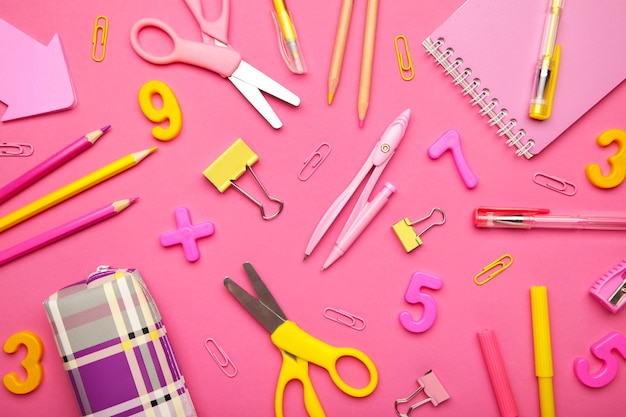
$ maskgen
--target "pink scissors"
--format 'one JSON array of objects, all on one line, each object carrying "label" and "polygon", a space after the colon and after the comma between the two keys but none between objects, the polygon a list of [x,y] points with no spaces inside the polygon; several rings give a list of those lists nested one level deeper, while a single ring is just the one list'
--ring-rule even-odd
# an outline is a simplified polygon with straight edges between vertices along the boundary
[{"label": "pink scissors", "polygon": [[[243,95],[268,122],[271,126],[277,129],[281,127],[282,123],[261,92],[263,91],[294,106],[298,106],[301,102],[298,96],[246,62],[236,50],[230,47],[227,39],[229,12],[229,0],[222,0],[222,9],[219,17],[213,21],[208,21],[203,14],[201,0],[184,0],[201,28],[203,43],[182,39],[171,27],[162,21],[152,18],[145,18],[136,22],[131,31],[131,44],[136,53],[145,60],[154,64],[163,65],[179,62],[197,66],[217,73],[223,77],[228,78]],[[146,51],[141,45],[138,38],[139,32],[146,28],[155,28],[161,30],[171,38],[173,45],[173,49],[169,54],[162,56],[156,56]]]}]

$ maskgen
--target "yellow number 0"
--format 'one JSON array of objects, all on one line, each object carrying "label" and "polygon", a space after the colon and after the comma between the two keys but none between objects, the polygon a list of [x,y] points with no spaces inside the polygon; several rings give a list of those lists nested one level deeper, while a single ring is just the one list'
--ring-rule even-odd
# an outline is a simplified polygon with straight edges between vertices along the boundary
[{"label": "yellow number 0", "polygon": [[43,367],[41,364],[41,359],[43,355],[43,343],[39,337],[35,333],[28,331],[21,331],[10,336],[6,341],[4,345],[4,352],[11,354],[17,352],[20,345],[24,345],[27,351],[26,356],[21,363],[27,374],[26,380],[22,381],[18,375],[14,372],[7,374],[3,377],[3,383],[7,390],[15,394],[26,394],[31,392],[37,388],[41,383],[43,378]]},{"label": "yellow number 0", "polygon": [[586,166],[585,173],[590,182],[597,187],[602,188],[614,188],[623,182],[626,177],[626,132],[619,129],[612,129],[602,133],[595,141],[600,146],[605,147],[616,141],[618,148],[617,152],[608,158],[608,162],[610,166],[610,171],[607,176],[603,176],[600,166],[596,164],[590,164]]},{"label": "yellow number 0", "polygon": [[[177,99],[168,85],[158,80],[151,80],[144,84],[139,91],[139,104],[145,116],[153,122],[160,123],[168,120],[170,125],[165,128],[161,126],[155,126],[152,130],[152,135],[157,139],[163,141],[168,141],[175,138],[180,132],[182,128],[182,113]],[[162,100],[162,104],[161,108],[156,108],[153,101],[153,96],[156,94],[160,95]]]}]

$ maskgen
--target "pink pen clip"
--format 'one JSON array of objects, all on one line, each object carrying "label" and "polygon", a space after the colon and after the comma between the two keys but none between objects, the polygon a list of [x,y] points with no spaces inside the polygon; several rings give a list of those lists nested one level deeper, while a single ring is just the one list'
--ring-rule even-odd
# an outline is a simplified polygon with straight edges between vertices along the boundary
[{"label": "pink pen clip", "polygon": [[597,280],[590,290],[591,295],[597,299],[602,305],[614,314],[622,308],[626,300],[626,258],[619,263]]}]

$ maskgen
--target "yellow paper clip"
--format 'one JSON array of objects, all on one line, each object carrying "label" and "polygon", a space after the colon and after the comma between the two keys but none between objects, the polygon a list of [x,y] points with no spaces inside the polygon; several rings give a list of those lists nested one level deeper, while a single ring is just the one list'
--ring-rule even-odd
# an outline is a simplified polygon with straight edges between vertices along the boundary
[{"label": "yellow paper clip", "polygon": [[[97,62],[102,62],[105,56],[108,31],[108,17],[100,15],[96,18],[94,24],[94,28],[92,42],[92,59]],[[99,56],[96,56],[98,51],[98,39],[100,40],[99,44],[101,48]]]},{"label": "yellow paper clip", "polygon": [[[482,271],[475,275],[474,282],[478,285],[483,285],[512,265],[513,261],[512,255],[505,254],[500,257],[491,263],[485,266]],[[488,273],[490,274],[483,280],[479,282],[479,278]],[[508,259],[508,263],[505,263],[505,259]]]},{"label": "yellow paper clip", "polygon": [[[207,338],[205,341],[205,347],[209,353],[213,358],[220,368],[224,374],[230,378],[234,377],[238,372],[237,368],[234,363],[229,357],[221,346],[212,338]],[[213,351],[217,349],[217,353]]]},{"label": "yellow paper clip", "polygon": [[[414,77],[414,69],[410,52],[408,44],[408,41],[404,35],[399,35],[394,38],[394,42],[401,76],[403,80],[408,81],[412,80]],[[400,50],[400,43],[403,43],[404,46],[403,51]],[[406,55],[406,63],[404,58]]]},{"label": "yellow paper clip", "polygon": [[[407,253],[410,252],[423,244],[421,237],[421,235],[434,226],[443,225],[446,219],[445,214],[440,208],[433,208],[430,213],[422,218],[412,222],[407,218],[405,218],[392,226],[393,230],[396,234]],[[416,233],[412,226],[425,220],[431,217],[435,211],[439,212],[443,218],[440,221],[432,223],[419,233]]]},{"label": "yellow paper clip", "polygon": [[[269,220],[273,219],[279,215],[283,208],[283,202],[280,200],[269,195],[266,189],[252,169],[252,167],[259,159],[258,155],[252,151],[242,139],[238,138],[233,144],[207,168],[203,171],[203,175],[222,193],[232,185],[260,208],[262,219]],[[248,169],[268,199],[274,202],[278,203],[279,207],[275,213],[266,217],[264,206],[250,194],[237,185],[235,181],[244,174]]]}]

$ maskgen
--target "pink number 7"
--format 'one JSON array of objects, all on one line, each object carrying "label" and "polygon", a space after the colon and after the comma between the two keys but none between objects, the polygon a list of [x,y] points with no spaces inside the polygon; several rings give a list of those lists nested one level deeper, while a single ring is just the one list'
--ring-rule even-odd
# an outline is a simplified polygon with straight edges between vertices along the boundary
[{"label": "pink number 7", "polygon": [[602,366],[598,371],[592,374],[589,371],[590,366],[589,361],[580,357],[575,359],[574,364],[574,372],[577,378],[584,384],[590,387],[595,388],[603,387],[611,382],[616,376],[618,369],[618,363],[616,358],[612,353],[613,349],[618,352],[622,358],[626,360],[626,338],[620,333],[613,331],[591,346],[590,350],[593,356],[602,361]]},{"label": "pink number 7", "polygon": [[411,332],[418,333],[424,332],[432,326],[437,316],[437,306],[434,298],[429,294],[422,293],[420,288],[425,287],[436,290],[442,288],[442,280],[440,277],[420,272],[415,272],[412,276],[405,294],[405,299],[408,303],[415,304],[423,304],[423,311],[421,319],[417,321],[413,320],[411,314],[407,311],[402,311],[399,315],[399,319],[404,328]]}]

